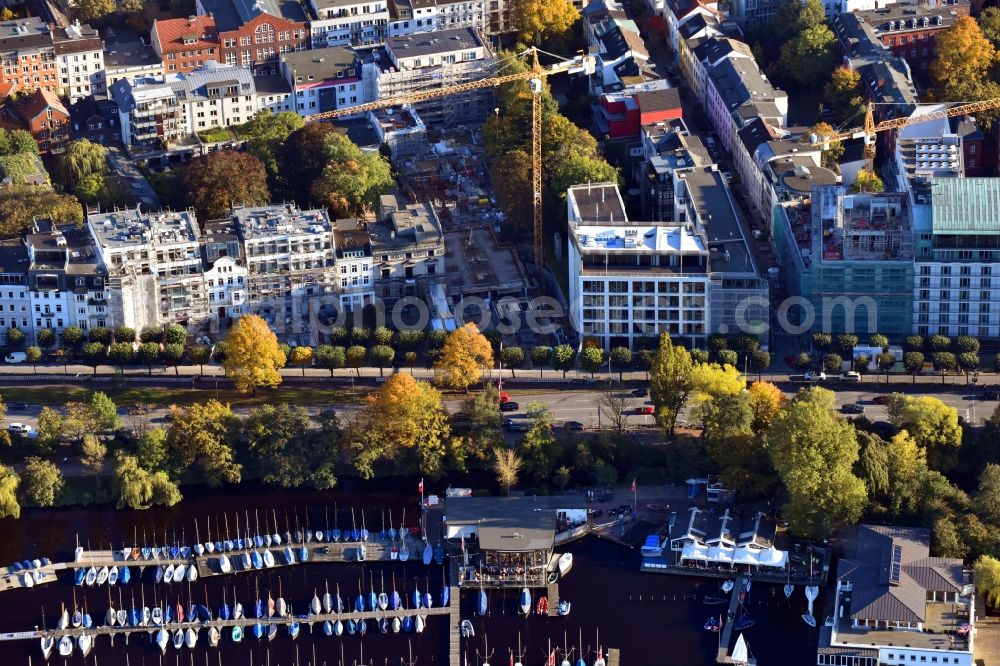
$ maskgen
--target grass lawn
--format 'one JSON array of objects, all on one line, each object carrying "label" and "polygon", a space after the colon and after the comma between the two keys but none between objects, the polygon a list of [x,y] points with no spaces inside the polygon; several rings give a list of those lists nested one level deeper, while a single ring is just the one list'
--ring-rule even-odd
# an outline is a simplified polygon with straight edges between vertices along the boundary
[{"label": "grass lawn", "polygon": [[[103,391],[120,406],[142,403],[158,406],[181,405],[200,403],[213,398],[229,403],[233,406],[256,406],[278,402],[295,405],[317,405],[360,402],[364,394],[349,391],[306,387],[291,387],[258,391],[256,396],[241,394],[231,390],[187,389],[152,387],[145,386],[133,387],[107,386]],[[45,405],[61,405],[73,401],[87,401],[93,390],[77,386],[13,386],[4,388],[0,393],[5,402],[22,402]]]},{"label": "grass lawn", "polygon": [[198,132],[199,137],[203,142],[210,143],[221,142],[230,140],[236,138],[234,134],[227,128],[214,128]]}]

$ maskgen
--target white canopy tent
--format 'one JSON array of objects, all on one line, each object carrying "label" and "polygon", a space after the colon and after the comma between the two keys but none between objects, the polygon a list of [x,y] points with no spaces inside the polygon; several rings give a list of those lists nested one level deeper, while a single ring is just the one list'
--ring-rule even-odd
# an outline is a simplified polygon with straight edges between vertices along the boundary
[{"label": "white canopy tent", "polygon": [[733,560],[735,564],[752,565],[758,565],[760,564],[757,553],[760,551],[754,551],[747,547],[740,547],[735,550]]},{"label": "white canopy tent", "polygon": [[788,561],[788,556],[787,551],[779,550],[773,547],[767,549],[761,550],[757,556],[760,566],[778,568],[782,568],[786,566]]},{"label": "white canopy tent", "polygon": [[689,543],[684,545],[682,550],[680,559],[682,562],[686,560],[705,561],[709,559],[708,554],[708,548],[702,545],[693,543]]},{"label": "white canopy tent", "polygon": [[713,562],[725,564],[732,564],[734,561],[734,549],[720,546],[713,546],[708,549],[708,559]]}]

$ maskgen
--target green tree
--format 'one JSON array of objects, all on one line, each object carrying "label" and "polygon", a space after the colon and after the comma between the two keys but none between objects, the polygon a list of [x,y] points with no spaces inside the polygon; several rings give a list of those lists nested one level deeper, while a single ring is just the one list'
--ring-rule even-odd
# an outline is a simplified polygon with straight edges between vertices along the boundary
[{"label": "green tree", "polygon": [[360,368],[364,366],[367,358],[367,351],[362,345],[354,345],[346,349],[345,356],[345,360],[348,367],[356,369],[358,375],[360,378]]},{"label": "green tree", "polygon": [[213,399],[203,403],[196,403],[182,409],[176,409],[167,434],[167,442],[175,473],[193,482],[200,482],[212,487],[227,483],[238,483],[241,478],[242,465],[234,460],[234,453],[230,444],[235,438],[238,422],[229,407]]},{"label": "green tree", "polygon": [[73,6],[73,15],[81,21],[87,22],[91,22],[100,20],[110,16],[115,12],[116,6],[114,0],[78,0]]},{"label": "green tree", "polygon": [[316,366],[328,370],[332,378],[334,370],[344,367],[346,362],[346,356],[344,347],[340,346],[320,345],[316,351]]},{"label": "green tree", "polygon": [[995,607],[1000,606],[1000,561],[988,555],[983,555],[979,557],[974,566],[976,587],[983,594],[986,601],[990,606]]},{"label": "green tree", "polygon": [[107,149],[101,144],[93,143],[86,139],[79,139],[70,142],[63,153],[57,158],[55,173],[56,177],[63,185],[66,191],[72,192],[82,199],[90,200],[94,198],[94,185],[98,191],[103,187],[108,168],[107,159]]},{"label": "green tree", "polygon": [[912,382],[915,385],[915,377],[917,373],[922,371],[924,364],[924,353],[917,351],[904,352],[903,361],[904,368],[911,374]]},{"label": "green tree", "polygon": [[508,346],[503,348],[500,354],[500,361],[502,366],[510,370],[512,377],[516,377],[515,373],[516,369],[523,368],[525,361],[525,354],[523,348],[516,346]]},{"label": "green tree", "polygon": [[165,470],[170,453],[167,441],[167,431],[161,428],[153,428],[140,435],[137,445],[138,463],[145,470],[152,471]]},{"label": "green tree", "polygon": [[110,345],[114,340],[114,332],[110,329],[106,327],[96,327],[91,329],[88,335],[88,341],[93,342],[100,343],[104,345]]},{"label": "green tree", "polygon": [[44,507],[53,506],[62,490],[64,485],[63,475],[53,462],[34,456],[25,459],[25,467],[20,476],[22,482],[21,491],[24,502],[35,506]]},{"label": "green tree", "polygon": [[782,46],[778,66],[783,78],[797,88],[804,90],[813,90],[823,81],[828,79],[838,60],[836,37],[824,22],[807,27]]},{"label": "green tree", "polygon": [[176,344],[185,345],[187,341],[188,335],[186,329],[182,326],[178,324],[171,324],[163,328],[163,344]]},{"label": "green tree", "polygon": [[338,132],[327,135],[325,149],[327,164],[312,185],[311,192],[314,200],[328,207],[338,217],[354,216],[368,218],[372,216],[379,196],[390,189],[394,181],[388,160],[381,153],[363,151],[347,137]]},{"label": "green tree", "polygon": [[531,355],[532,361],[532,365],[538,369],[540,378],[542,378],[544,367],[550,363],[552,358],[552,348],[547,346],[540,345],[533,347]]},{"label": "green tree", "polygon": [[842,368],[843,360],[840,355],[834,353],[830,353],[823,356],[823,368],[825,372],[833,374],[840,374]]},{"label": "green tree", "polygon": [[602,349],[598,347],[587,346],[580,352],[580,359],[581,367],[586,371],[591,373],[592,379],[596,371],[603,365],[604,359],[604,353]]},{"label": "green tree", "polygon": [[37,373],[37,365],[40,361],[42,357],[42,351],[40,347],[33,345],[28,347],[25,349],[26,361],[31,364],[35,373]]},{"label": "green tree", "polygon": [[962,430],[959,424],[957,410],[934,396],[906,397],[906,402],[899,415],[899,422],[915,439],[918,445],[926,451],[928,460],[932,468],[946,471],[956,464],[957,453],[962,443]]},{"label": "green tree", "polygon": [[395,351],[391,346],[383,344],[377,344],[370,349],[370,357],[373,364],[379,368],[380,376],[384,376],[384,368],[391,367],[395,358]]},{"label": "green tree", "polygon": [[623,381],[623,372],[632,364],[633,358],[632,352],[628,347],[620,346],[615,346],[609,352],[609,357],[612,367],[617,368],[619,372],[619,380]]},{"label": "green tree", "polygon": [[233,381],[237,390],[244,393],[256,394],[256,390],[261,387],[276,388],[281,382],[280,369],[285,366],[286,358],[278,345],[276,335],[270,329],[265,321],[256,315],[242,315],[230,330],[226,339],[224,367],[226,375]]},{"label": "green tree", "polygon": [[183,497],[178,487],[164,471],[154,472],[150,477],[150,485],[152,493],[151,498],[151,503],[157,505],[168,506],[172,506],[178,503]]},{"label": "green tree", "polygon": [[544,2],[540,0],[517,0],[511,14],[514,19],[514,25],[522,39],[528,40],[536,45],[542,43],[543,39],[565,34],[575,23],[580,18],[580,13],[570,0],[559,0]]},{"label": "green tree", "polygon": [[744,497],[760,497],[777,484],[777,476],[770,462],[764,438],[757,436],[754,431],[755,411],[750,391],[720,395],[709,400],[701,407],[701,416],[704,426],[704,440],[707,453],[716,464],[727,488],[731,488]]},{"label": "green tree", "polygon": [[372,339],[376,344],[387,345],[391,345],[394,337],[392,330],[384,326],[377,326],[372,333]]},{"label": "green tree", "polygon": [[735,368],[739,362],[739,354],[735,350],[725,349],[719,351],[716,356],[720,364],[724,365],[728,365]]},{"label": "green tree", "polygon": [[191,348],[189,353],[190,363],[200,366],[199,367],[200,374],[203,375],[203,367],[211,358],[211,352],[210,348],[204,345],[198,345]]},{"label": "green tree", "polygon": [[104,392],[98,391],[92,394],[89,401],[89,409],[95,421],[97,428],[103,431],[114,431],[120,427],[120,419],[117,412],[117,405]]},{"label": "green tree", "polygon": [[173,366],[175,370],[175,375],[179,375],[178,365],[184,360],[186,350],[182,344],[173,343],[164,345],[161,355],[162,360]]},{"label": "green tree", "polygon": [[863,118],[865,107],[861,84],[860,75],[857,71],[846,67],[837,67],[833,71],[823,89],[823,99],[830,107],[838,124]]},{"label": "green tree", "polygon": [[859,339],[857,335],[848,333],[837,334],[836,340],[838,351],[845,357],[849,358],[852,356],[854,348],[858,345]]},{"label": "green tree", "polygon": [[123,325],[121,325],[114,329],[113,336],[114,342],[119,343],[126,343],[130,344],[136,341],[136,332],[133,328]]},{"label": "green tree", "polygon": [[262,406],[251,411],[244,424],[248,453],[248,473],[268,484],[286,487],[298,487],[312,482],[315,470],[325,470],[321,476],[333,472],[333,466],[339,454],[335,438],[330,438],[320,429],[311,429],[309,413],[305,408],[282,404]]},{"label": "green tree", "polygon": [[498,447],[494,449],[494,463],[493,468],[496,474],[499,485],[505,489],[507,495],[511,494],[509,489],[517,484],[522,463],[522,460],[514,450],[506,448]]},{"label": "green tree", "polygon": [[30,229],[35,219],[41,217],[50,219],[58,225],[73,224],[81,224],[83,220],[83,210],[78,199],[72,195],[58,193],[51,189],[22,184],[0,187],[0,237],[18,236]]},{"label": "green tree", "polygon": [[465,402],[463,411],[466,415],[468,431],[465,438],[467,450],[470,456],[483,460],[487,458],[490,451],[496,447],[504,445],[503,437],[501,431],[502,415],[498,410],[499,395],[498,390],[493,384],[487,382],[482,390],[471,395]]},{"label": "green tree", "polygon": [[535,402],[528,405],[527,411],[531,424],[521,443],[520,448],[524,471],[536,479],[542,480],[548,478],[555,464],[559,452],[553,430],[553,418],[545,403]]},{"label": "green tree", "polygon": [[139,345],[135,355],[138,362],[147,366],[149,376],[151,376],[152,365],[156,363],[160,358],[160,343],[148,342]]},{"label": "green tree", "polygon": [[552,352],[552,364],[554,369],[563,372],[564,379],[568,370],[572,369],[575,363],[576,353],[571,346],[563,344],[555,347]]},{"label": "green tree", "polygon": [[6,332],[5,336],[8,346],[13,347],[19,347],[23,345],[25,340],[25,334],[17,328],[12,326]]},{"label": "green tree", "polygon": [[925,343],[923,336],[917,335],[911,335],[904,338],[903,346],[904,352],[909,351],[922,351]]},{"label": "green tree", "polygon": [[531,156],[523,150],[517,149],[494,157],[490,162],[491,181],[494,187],[498,204],[509,220],[526,228],[530,225],[533,213],[531,191]]},{"label": "green tree", "polygon": [[11,517],[16,519],[20,517],[20,505],[18,497],[18,490],[20,482],[20,478],[16,472],[11,468],[0,464],[0,517]]},{"label": "green tree", "polygon": [[812,538],[827,536],[844,525],[856,522],[867,503],[865,484],[851,471],[860,453],[853,426],[832,413],[833,394],[825,389],[813,388],[801,392],[784,411],[777,415],[768,436],[768,447],[772,462],[788,491],[789,499],[784,509],[784,514],[794,532]]},{"label": "green tree", "polygon": [[144,509],[149,507],[152,499],[152,483],[151,474],[140,466],[137,458],[119,450],[115,454],[114,479],[115,494],[118,508]]},{"label": "green tree", "polygon": [[246,138],[248,151],[263,163],[273,190],[282,188],[284,184],[281,175],[281,168],[278,157],[282,146],[291,134],[304,126],[304,119],[292,110],[273,114],[269,111],[264,110],[257,113],[243,128],[240,136]]},{"label": "green tree", "polygon": [[92,342],[85,345],[83,349],[83,354],[85,362],[93,368],[95,377],[97,373],[97,368],[105,359],[106,355],[104,343]]},{"label": "green tree", "polygon": [[62,343],[64,346],[73,351],[77,351],[83,343],[84,339],[84,334],[82,329],[75,326],[64,328],[60,336]]},{"label": "green tree", "polygon": [[812,346],[816,351],[824,353],[830,350],[833,343],[832,336],[830,333],[820,332],[814,332],[811,337]]},{"label": "green tree", "polygon": [[35,444],[41,451],[48,451],[54,448],[61,440],[63,431],[63,417],[58,411],[50,407],[42,407],[41,411],[38,417],[38,426]]},{"label": "green tree", "polygon": [[107,455],[107,447],[101,443],[95,435],[89,433],[83,436],[81,447],[81,463],[85,470],[92,476],[97,477],[103,472],[105,460]]},{"label": "green tree", "polygon": [[973,352],[964,352],[958,355],[957,362],[959,367],[966,375],[966,384],[969,380],[968,374],[979,370],[980,364],[980,358],[978,354]]},{"label": "green tree", "polygon": [[135,354],[133,350],[132,343],[120,342],[116,342],[111,345],[108,351],[108,359],[113,363],[119,367],[119,371],[123,373],[124,365],[132,362]]},{"label": "green tree", "polygon": [[932,362],[935,370],[941,373],[942,383],[944,383],[946,373],[952,372],[957,369],[958,365],[955,355],[951,352],[945,352],[936,352],[932,354]]},{"label": "green tree", "polygon": [[37,343],[40,348],[47,351],[55,345],[57,338],[55,331],[50,328],[46,328],[39,331],[37,337]]},{"label": "green tree", "polygon": [[690,353],[682,347],[674,346],[668,334],[664,333],[660,336],[659,348],[650,371],[650,397],[655,407],[656,424],[672,435],[678,415],[683,408],[692,387],[690,375],[693,368]]},{"label": "green tree", "polygon": [[878,369],[886,373],[886,381],[888,384],[888,373],[895,365],[897,361],[896,356],[889,352],[882,352],[876,357],[876,361]]},{"label": "green tree", "polygon": [[215,219],[226,217],[235,205],[258,205],[271,201],[264,164],[251,154],[227,150],[221,150],[193,158],[184,169],[180,177],[187,199],[195,209],[200,219]]},{"label": "green tree", "polygon": [[985,521],[995,526],[1000,526],[1000,465],[990,464],[985,467],[979,478],[979,485],[974,501],[974,507],[977,514]]},{"label": "green tree", "polygon": [[139,339],[141,343],[160,343],[163,339],[163,331],[162,327],[155,325],[146,326],[141,329],[139,335]]}]

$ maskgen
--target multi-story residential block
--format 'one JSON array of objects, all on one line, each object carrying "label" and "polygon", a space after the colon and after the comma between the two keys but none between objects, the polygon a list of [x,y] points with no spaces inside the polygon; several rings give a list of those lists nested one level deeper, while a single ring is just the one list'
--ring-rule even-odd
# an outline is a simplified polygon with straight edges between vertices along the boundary
[{"label": "multi-story residential block", "polygon": [[487,17],[487,2],[483,0],[390,0],[389,5],[390,19],[388,25],[388,35],[394,36],[468,27],[483,33],[489,33],[489,25]]},{"label": "multi-story residential block", "polygon": [[197,0],[198,15],[213,14],[222,50],[220,61],[226,64],[251,68],[255,75],[279,73],[279,57],[284,54],[307,49],[309,45],[309,31],[305,9],[295,0]]},{"label": "multi-story residential block", "polygon": [[59,78],[59,93],[71,102],[93,95],[102,96],[107,93],[104,57],[104,44],[97,30],[88,25],[77,22],[65,27],[55,28],[52,34]]},{"label": "multi-story residential block", "polygon": [[778,9],[784,0],[734,0],[730,8],[730,15],[740,26],[744,30],[762,25],[774,17]]},{"label": "multi-story residential block", "polygon": [[241,124],[250,120],[258,110],[255,80],[247,68],[224,65],[211,61],[170,84],[179,102],[186,114],[186,124],[190,131],[197,132],[207,129]]},{"label": "multi-story residential block", "polygon": [[31,92],[38,89],[44,89],[57,94],[60,89],[59,69],[52,34],[48,25],[36,16],[23,19],[0,22],[0,86],[0,97],[6,97],[16,92]]},{"label": "multi-story residential block", "polygon": [[975,590],[959,559],[930,556],[930,533],[928,529],[891,526],[860,525],[856,539],[848,540],[852,550],[838,563],[832,627],[820,633],[816,664],[824,666],[908,666],[915,663],[969,666],[973,664],[975,608]]},{"label": "multi-story residential block", "polygon": [[724,149],[731,154],[736,148],[738,130],[755,118],[762,115],[772,119],[773,124],[784,127],[787,123],[788,97],[784,91],[774,88],[752,59],[728,57],[724,59],[709,70],[706,88],[706,110]]},{"label": "multi-story residential block", "polygon": [[[897,133],[893,163],[896,183],[895,191],[911,192],[915,185],[918,190],[926,184],[928,177],[963,177],[965,173],[962,138],[953,130],[948,118],[927,120],[909,125],[900,129]],[[930,112],[944,108],[944,105],[918,107],[910,117],[916,119]],[[911,202],[915,200],[915,196],[911,196]]]},{"label": "multi-story residential block", "polygon": [[674,121],[643,125],[641,135],[643,158],[636,174],[636,180],[641,184],[640,196],[643,218],[654,222],[675,220],[674,191],[674,174],[678,171],[710,166],[713,162],[710,154],[698,136],[690,134],[682,121]]},{"label": "multi-story residential block", "polygon": [[810,200],[776,207],[774,246],[789,293],[809,300],[813,311],[812,321],[808,316],[797,323],[828,332],[853,332],[863,336],[876,332],[895,338],[910,334],[913,327],[914,231],[909,201],[906,193],[848,194],[843,186],[820,186],[813,188]]},{"label": "multi-story residential block", "polygon": [[295,111],[295,105],[291,87],[282,75],[278,75],[254,76],[254,85],[256,92],[257,106],[258,110],[267,110],[274,114],[285,111]]},{"label": "multi-story residential block", "polygon": [[74,140],[84,138],[92,142],[107,146],[116,145],[121,141],[121,133],[119,123],[118,108],[114,100],[87,97],[80,99],[68,108],[70,115],[70,138]]},{"label": "multi-story residential block", "polygon": [[599,112],[594,114],[594,121],[600,134],[614,139],[623,138],[638,138],[643,125],[668,122],[682,118],[683,112],[678,89],[669,87],[665,80],[660,79],[656,81],[627,86],[617,92],[606,92],[601,96]]},{"label": "multi-story residential block", "polygon": [[357,220],[345,219],[336,221],[333,234],[340,307],[341,311],[349,311],[358,310],[374,302],[375,295],[371,232],[368,228]]},{"label": "multi-story residential block", "polygon": [[111,96],[118,108],[122,140],[126,146],[140,149],[161,148],[176,143],[189,133],[186,108],[180,103],[174,90],[163,78],[121,79],[110,86]]},{"label": "multi-story residential block", "polygon": [[286,331],[300,332],[312,302],[320,302],[323,297],[337,292],[337,285],[332,226],[325,210],[303,211],[290,204],[240,208],[233,209],[233,224],[242,243],[248,272],[248,310],[261,316],[272,325]]},{"label": "multi-story residential block", "polygon": [[369,123],[375,131],[379,144],[388,146],[393,160],[405,159],[425,152],[428,147],[427,128],[418,115],[409,107],[378,110],[368,111],[367,118]]},{"label": "multi-story residential block", "polygon": [[663,15],[667,25],[666,34],[668,43],[672,54],[681,54],[680,26],[687,22],[697,15],[702,15],[705,19],[718,18],[718,4],[714,2],[706,2],[702,0],[667,0]]},{"label": "multi-story residential block", "polygon": [[199,242],[199,226],[191,211],[146,213],[138,208],[88,214],[86,224],[101,264],[108,275],[110,318],[117,325],[125,324],[139,331],[143,326],[176,323],[184,325],[205,322],[209,316],[203,263]]},{"label": "multi-story residential block", "polygon": [[8,239],[0,241],[0,334],[6,335],[8,329],[15,328],[28,335],[33,332],[33,319],[30,314],[31,306],[27,283],[27,271],[29,263],[27,249],[21,239]]},{"label": "multi-story residential block", "polygon": [[876,3],[878,6],[867,11],[855,11],[856,19],[872,26],[878,39],[886,49],[896,57],[905,59],[910,69],[916,72],[924,72],[936,56],[935,42],[938,34],[953,27],[961,16],[970,16],[970,0],[943,0],[934,3],[900,3],[896,4]]},{"label": "multi-story residential block", "polygon": [[10,129],[23,129],[30,132],[38,145],[39,153],[43,155],[52,155],[62,153],[65,149],[66,144],[70,139],[70,114],[61,100],[55,94],[44,89],[37,89],[32,93],[3,104],[0,108],[0,126]]},{"label": "multi-story residential block", "polygon": [[353,50],[342,47],[330,47],[298,53],[288,53],[281,56],[281,74],[291,90],[294,101],[294,109],[299,115],[306,116],[360,104],[368,101],[362,81],[362,63]]},{"label": "multi-story residential block", "polygon": [[213,15],[202,15],[183,18],[159,19],[154,21],[150,34],[152,47],[163,63],[165,73],[169,74],[189,72],[202,66],[209,61],[218,61],[222,60],[219,36]]},{"label": "multi-story residential block", "polygon": [[687,222],[646,223],[629,221],[617,186],[609,183],[572,186],[567,193],[569,236],[568,248],[570,320],[583,339],[596,339],[605,349],[620,345],[635,349],[645,339],[667,331],[675,340],[694,346],[702,344],[708,331],[710,269],[708,243],[703,233]]},{"label": "multi-story residential block", "polygon": [[[492,75],[495,59],[493,51],[471,27],[430,33],[386,38],[384,49],[375,50],[372,62],[365,62],[365,79],[374,83],[373,98],[380,99],[399,96],[478,80]],[[482,89],[430,100],[413,105],[417,112],[427,124],[482,119],[493,110],[491,90]]]},{"label": "multi-story residential block", "polygon": [[243,255],[239,237],[231,220],[207,222],[200,240],[204,272],[205,285],[208,298],[209,318],[212,325],[218,328],[226,327],[247,311],[249,275]]},{"label": "multi-story residential block", "polygon": [[49,220],[38,219],[24,239],[29,261],[26,274],[27,290],[30,302],[29,313],[32,333],[36,336],[42,329],[52,329],[58,333],[70,326],[77,326],[84,330],[107,325],[110,320],[107,274],[95,253],[88,234],[74,225],[58,227]]},{"label": "multi-story residential block", "polygon": [[649,53],[635,23],[629,19],[618,5],[595,4],[587,7],[583,17],[584,35],[590,48],[590,54],[595,57],[596,71],[589,79],[592,92],[599,95],[606,90],[614,90],[630,77],[639,75],[643,67],[649,60]]},{"label": "multi-story residential block", "polygon": [[429,282],[433,282],[444,274],[445,243],[442,225],[432,206],[426,203],[406,204],[395,195],[383,195],[379,201],[378,221],[369,225],[375,284],[377,285],[377,296],[390,301],[405,296],[423,296]]},{"label": "multi-story residential block", "polygon": [[709,253],[709,281],[707,321],[711,332],[725,334],[747,333],[766,339],[769,322],[769,288],[761,258],[749,240],[750,234],[744,222],[737,212],[731,193],[721,172],[714,166],[674,172],[675,220],[691,224],[694,230],[702,233],[706,240]]},{"label": "multi-story residential block", "polygon": [[311,47],[315,49],[336,46],[361,46],[381,43],[385,38],[390,15],[387,0],[308,0],[311,13],[309,24]]},{"label": "multi-story residential block", "polygon": [[931,177],[930,182],[930,215],[916,218],[913,233],[916,238],[915,271],[912,299],[913,332],[927,335],[942,334],[950,336],[969,335],[985,338],[1000,338],[1000,269],[994,271],[1000,260],[1000,229],[996,221],[997,203],[1000,199],[1000,180],[992,178],[943,178]]},{"label": "multi-story residential block", "polygon": [[683,76],[691,88],[694,98],[701,101],[702,106],[707,108],[708,101],[707,97],[708,73],[727,59],[733,60],[737,66],[754,66],[745,61],[753,62],[754,56],[748,44],[731,38],[715,36],[691,41],[683,40],[680,52],[680,65]]},{"label": "multi-story residential block", "polygon": [[134,37],[124,38],[119,36],[109,37],[106,41],[104,56],[105,78],[105,86],[110,97],[112,84],[123,79],[128,79],[160,77],[164,76],[163,62],[152,47]]}]

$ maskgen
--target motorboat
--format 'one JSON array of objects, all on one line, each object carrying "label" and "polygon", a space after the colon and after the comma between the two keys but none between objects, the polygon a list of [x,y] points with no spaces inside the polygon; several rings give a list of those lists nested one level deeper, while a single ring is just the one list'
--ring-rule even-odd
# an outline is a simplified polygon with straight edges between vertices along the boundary
[{"label": "motorboat", "polygon": [[469,619],[465,619],[460,623],[461,634],[463,638],[473,638],[475,635],[474,628],[472,623]]},{"label": "motorboat", "polygon": [[197,566],[192,565],[187,568],[186,577],[188,582],[195,582],[199,575]]},{"label": "motorboat", "polygon": [[558,616],[564,616],[569,615],[571,608],[571,604],[568,600],[562,599],[564,600],[560,600],[558,608]]},{"label": "motorboat", "polygon": [[734,580],[728,578],[722,585],[722,591],[728,594],[728,593],[732,591],[735,585]]},{"label": "motorboat", "polygon": [[95,567],[92,566],[87,570],[84,581],[87,586],[92,586],[96,584],[97,578],[98,573]]},{"label": "motorboat", "polygon": [[521,591],[519,604],[521,613],[526,616],[530,615],[532,604],[532,598],[530,590],[525,586]]},{"label": "motorboat", "polygon": [[104,585],[108,580],[110,572],[109,567],[105,566],[98,571],[96,578],[96,585]]},{"label": "motorboat", "polygon": [[161,649],[161,654],[165,654],[170,642],[169,635],[166,629],[161,628],[157,631],[156,638],[156,642],[157,646]]},{"label": "motorboat", "polygon": [[275,560],[273,554],[270,550],[265,550],[262,556],[262,560],[265,567],[270,568],[275,567]]},{"label": "motorboat", "polygon": [[422,615],[418,614],[415,619],[414,624],[414,631],[419,634],[422,633],[425,627],[425,623],[424,619]]},{"label": "motorboat", "polygon": [[116,585],[119,579],[120,571],[117,566],[113,566],[109,571],[107,581],[109,585]]},{"label": "motorboat", "polygon": [[71,656],[74,648],[74,646],[71,636],[65,635],[59,640],[58,647],[58,652],[60,656],[65,657]]},{"label": "motorboat", "polygon": [[83,633],[77,637],[77,646],[83,656],[86,657],[89,653],[93,645],[93,638],[89,634]]},{"label": "motorboat", "polygon": [[560,576],[566,576],[572,567],[573,561],[573,557],[572,553],[565,553],[558,559],[558,568]]},{"label": "motorboat", "polygon": [[170,563],[162,572],[162,581],[166,583],[172,583],[174,579],[175,565]]},{"label": "motorboat", "polygon": [[231,572],[232,568],[228,555],[222,554],[219,559],[219,568],[221,572],[225,574]]}]

